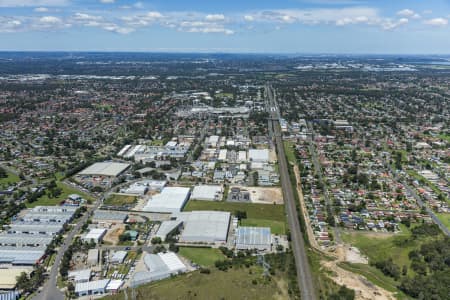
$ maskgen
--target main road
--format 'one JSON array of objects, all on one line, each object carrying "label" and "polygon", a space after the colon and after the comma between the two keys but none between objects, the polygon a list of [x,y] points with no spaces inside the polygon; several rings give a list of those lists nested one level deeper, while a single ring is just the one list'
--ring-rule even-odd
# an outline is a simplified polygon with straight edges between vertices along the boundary
[{"label": "main road", "polygon": [[72,242],[75,236],[80,230],[82,226],[86,223],[91,213],[92,212],[99,207],[102,202],[101,199],[97,199],[94,205],[87,210],[84,214],[78,221],[76,225],[70,230],[69,234],[65,238],[63,243],[58,250],[57,255],[53,264],[50,271],[49,278],[44,285],[42,289],[32,300],[64,300],[65,296],[60,290],[57,286],[57,279],[60,265],[64,254]]},{"label": "main road", "polygon": [[271,120],[269,120],[269,125],[275,139],[275,144],[277,149],[279,169],[280,176],[284,199],[287,217],[291,235],[291,245],[294,256],[297,273],[297,280],[301,295],[301,299],[308,300],[313,299],[317,299],[310,269],[303,236],[300,225],[296,204],[288,170],[288,166],[285,154],[283,142],[279,122],[280,115],[271,86],[266,86],[266,92],[269,102],[269,111],[271,115]]}]

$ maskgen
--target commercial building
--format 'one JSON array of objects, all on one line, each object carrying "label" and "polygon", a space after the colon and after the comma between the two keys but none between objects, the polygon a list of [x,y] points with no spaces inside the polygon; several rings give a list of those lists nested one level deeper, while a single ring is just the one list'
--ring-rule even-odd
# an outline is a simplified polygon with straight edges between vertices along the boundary
[{"label": "commercial building", "polygon": [[82,296],[93,295],[100,295],[106,293],[106,289],[110,281],[110,279],[102,279],[104,280],[91,281],[87,282],[77,283],[75,286],[75,294],[80,297]]},{"label": "commercial building", "polygon": [[[20,276],[23,272],[28,274],[32,271],[30,269],[10,268],[8,269],[0,269],[0,290],[12,290],[16,287],[17,281],[17,277]],[[0,295],[0,300],[1,298],[1,293]]]},{"label": "commercial building", "polygon": [[162,241],[165,241],[167,238],[167,236],[176,230],[182,227],[183,221],[179,220],[171,220],[167,221],[163,221],[158,229],[158,230],[155,236],[161,238]]},{"label": "commercial building", "polygon": [[45,246],[41,247],[22,247],[2,246],[0,249],[0,264],[6,265],[19,266],[32,266],[39,263],[43,257],[45,253],[46,248]]},{"label": "commercial building", "polygon": [[68,272],[68,279],[73,281],[75,283],[81,283],[90,281],[91,275],[91,269],[85,269],[81,270],[73,271]]},{"label": "commercial building", "polygon": [[255,162],[269,162],[269,150],[267,149],[250,149],[248,152],[248,157],[250,161]]},{"label": "commercial building", "polygon": [[122,286],[124,283],[124,281],[122,280],[110,280],[110,281],[107,286],[106,289],[107,292],[110,293],[114,294],[119,292],[119,290]]},{"label": "commercial building", "polygon": [[189,188],[181,187],[165,187],[160,194],[155,195],[151,198],[143,209],[143,211],[159,212],[164,213],[169,213],[180,212],[183,207],[189,198],[190,190]]},{"label": "commercial building", "polygon": [[271,250],[271,231],[269,227],[246,227],[242,226],[238,228],[236,234],[236,249],[242,250],[247,249],[256,249],[261,251],[266,250]]},{"label": "commercial building", "polygon": [[87,263],[88,265],[93,266],[97,265],[99,261],[99,250],[97,249],[90,249],[88,252]]},{"label": "commercial building", "polygon": [[135,286],[154,281],[159,280],[181,273],[188,271],[184,264],[178,257],[175,253],[171,252],[166,253],[150,254],[146,253],[144,257],[144,262],[148,271],[144,271],[135,273],[132,282],[131,281],[132,286]]},{"label": "commercial building", "polygon": [[87,234],[82,237],[82,240],[85,242],[91,242],[92,240],[97,243],[101,242],[103,238],[107,231],[106,229],[102,228],[92,228]]},{"label": "commercial building", "polygon": [[215,201],[219,201],[222,199],[223,193],[223,187],[220,185],[199,185],[194,187],[191,197],[191,199],[200,200]]},{"label": "commercial building", "polygon": [[38,206],[34,208],[26,211],[24,215],[14,220],[11,224],[7,226],[4,232],[0,234],[0,264],[14,266],[32,266],[39,263],[43,257],[46,249],[56,235],[62,231],[64,224],[71,220],[76,209],[73,207],[47,206]]},{"label": "commercial building", "polygon": [[127,170],[130,166],[131,165],[127,163],[111,162],[97,162],[99,163],[95,163],[78,173],[78,175],[98,176],[117,177]]},{"label": "commercial building", "polygon": [[205,243],[226,242],[227,239],[231,213],[227,212],[213,211],[193,211],[191,212],[183,212],[175,215],[177,221],[183,221],[183,229],[179,240],[180,242],[191,243]]},{"label": "commercial building", "polygon": [[110,262],[114,264],[119,264],[123,263],[128,253],[126,252],[128,251],[116,251],[111,258]]},{"label": "commercial building", "polygon": [[94,222],[92,223],[111,223],[113,224],[124,223],[128,217],[128,214],[120,212],[116,212],[103,210],[96,210],[94,213],[92,221]]}]

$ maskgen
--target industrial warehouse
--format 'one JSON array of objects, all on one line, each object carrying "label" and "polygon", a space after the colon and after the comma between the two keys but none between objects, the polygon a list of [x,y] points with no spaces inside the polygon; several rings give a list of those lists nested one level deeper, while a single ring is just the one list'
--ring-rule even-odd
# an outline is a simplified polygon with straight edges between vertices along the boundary
[{"label": "industrial warehouse", "polygon": [[134,286],[154,281],[163,279],[177,274],[186,272],[187,268],[184,263],[180,260],[176,254],[172,252],[166,252],[168,253],[149,254],[145,254],[144,258],[144,262],[146,267],[148,271],[137,272],[134,276],[131,285]]},{"label": "industrial warehouse", "polygon": [[143,209],[143,211],[155,212],[168,213],[180,212],[187,201],[188,201],[190,193],[190,188],[182,187],[166,187],[162,189],[161,193],[151,197],[146,205]]},{"label": "industrial warehouse", "polygon": [[77,208],[73,207],[60,206],[38,206],[34,208],[26,211],[23,215],[18,217],[10,224],[4,226],[4,231],[0,235],[0,263],[5,268],[0,270],[0,285],[1,289],[14,289],[16,282],[16,278],[22,272],[29,273],[33,270],[33,266],[40,263],[44,258],[47,247],[53,240],[55,236],[62,232],[64,225],[72,219]]}]

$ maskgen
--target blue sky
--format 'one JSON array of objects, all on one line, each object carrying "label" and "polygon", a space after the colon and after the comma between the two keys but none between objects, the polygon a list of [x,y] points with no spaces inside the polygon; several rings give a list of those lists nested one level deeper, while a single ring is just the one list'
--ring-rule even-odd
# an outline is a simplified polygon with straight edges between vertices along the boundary
[{"label": "blue sky", "polygon": [[159,51],[182,52],[247,52],[270,53],[331,53],[428,54],[433,53],[450,54],[450,0],[239,0],[157,0],[153,1],[107,0],[0,0],[0,50],[83,51]]}]

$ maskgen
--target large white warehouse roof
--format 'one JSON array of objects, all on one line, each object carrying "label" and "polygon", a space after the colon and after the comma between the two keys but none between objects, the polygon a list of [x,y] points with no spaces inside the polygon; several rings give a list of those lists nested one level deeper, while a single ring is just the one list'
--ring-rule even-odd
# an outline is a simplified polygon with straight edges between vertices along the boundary
[{"label": "large white warehouse roof", "polygon": [[92,165],[79,172],[79,175],[94,175],[107,176],[114,177],[118,176],[128,168],[129,168],[130,164],[126,163],[110,162],[98,162],[100,163],[95,163]]},{"label": "large white warehouse roof", "polygon": [[149,200],[147,204],[143,209],[144,211],[159,212],[165,212],[169,213],[180,212],[189,197],[190,189],[183,187],[165,187],[160,194],[154,196]]},{"label": "large white warehouse roof", "polygon": [[191,199],[202,200],[210,200],[208,201],[222,200],[220,199],[223,190],[221,185],[200,185],[194,187],[193,192],[191,196]]},{"label": "large white warehouse roof", "polygon": [[179,240],[182,242],[202,242],[206,243],[221,242],[226,242],[228,233],[230,218],[230,212],[210,211],[193,211],[191,212],[184,212],[177,215],[176,214],[177,220],[182,220],[184,224],[184,229]]}]

